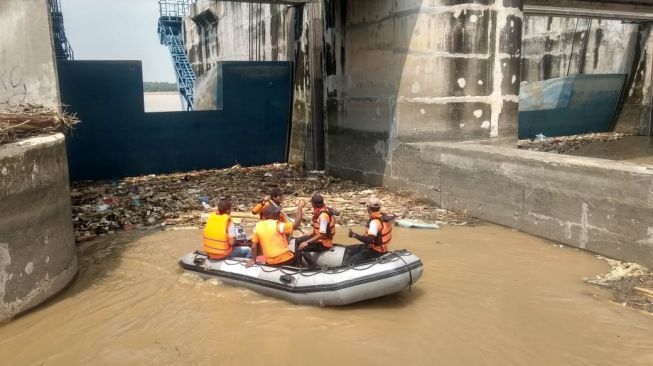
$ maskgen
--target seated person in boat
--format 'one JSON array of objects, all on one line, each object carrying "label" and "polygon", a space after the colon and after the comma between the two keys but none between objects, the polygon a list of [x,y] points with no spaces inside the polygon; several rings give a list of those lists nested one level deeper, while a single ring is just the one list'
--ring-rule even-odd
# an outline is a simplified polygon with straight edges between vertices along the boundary
[{"label": "seated person in boat", "polygon": [[367,201],[367,209],[369,216],[368,222],[366,228],[365,235],[360,235],[349,229],[349,238],[355,238],[364,244],[353,245],[346,247],[345,264],[353,264],[367,261],[378,257],[388,252],[388,247],[392,238],[392,229],[395,216],[387,214],[381,212],[381,202],[378,198],[372,197]]},{"label": "seated person in boat", "polygon": [[302,211],[305,204],[301,199],[298,204],[297,216],[294,224],[280,220],[281,209],[274,205],[269,205],[262,210],[263,219],[256,224],[252,238],[252,257],[247,263],[247,267],[251,267],[255,262],[260,247],[264,255],[266,264],[275,266],[292,265],[295,263],[295,257],[293,253],[289,248],[288,238],[294,230],[298,228],[301,223],[302,217]]},{"label": "seated person in boat", "polygon": [[[298,244],[296,252],[320,252],[330,249],[333,245],[333,240],[336,230],[336,221],[334,211],[325,205],[323,196],[318,193],[312,195],[311,202],[313,210],[312,223],[313,230],[311,234],[295,239]],[[314,266],[310,257],[305,256],[310,266]]]},{"label": "seated person in boat", "polygon": [[[275,187],[271,189],[270,195],[263,198],[256,206],[252,208],[252,214],[259,215],[261,220],[263,220],[263,210],[267,207],[271,205],[276,206],[282,211],[283,193],[279,187]],[[279,219],[284,222],[288,221],[286,216],[282,214]]]},{"label": "seated person in boat", "polygon": [[228,199],[220,199],[217,203],[217,212],[213,212],[208,216],[203,235],[204,249],[210,259],[221,259],[235,257],[251,258],[251,249],[247,246],[238,245],[236,241],[236,229],[234,224],[231,219],[232,202]]}]

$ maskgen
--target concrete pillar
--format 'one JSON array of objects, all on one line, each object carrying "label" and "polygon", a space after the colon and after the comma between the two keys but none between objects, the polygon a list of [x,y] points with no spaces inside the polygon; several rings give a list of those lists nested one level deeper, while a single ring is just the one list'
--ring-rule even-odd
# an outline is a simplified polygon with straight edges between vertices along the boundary
[{"label": "concrete pillar", "polygon": [[410,1],[372,0],[346,1],[330,0],[326,2],[327,13],[331,8],[336,15],[327,17],[325,36],[327,43],[327,102],[328,166],[331,173],[378,184],[383,183],[394,149],[402,143],[444,141],[477,141],[516,146],[517,134],[522,18],[522,0],[414,0]]},{"label": "concrete pillar", "polygon": [[520,57],[522,13],[520,9],[521,1],[487,0],[469,0],[450,5],[449,1],[424,1],[416,13],[400,23],[400,32],[404,38],[404,42],[395,46],[406,51],[399,88],[397,108],[398,140],[407,142],[426,141],[484,141],[514,143],[516,139],[518,95],[520,79]]},{"label": "concrete pillar", "polygon": [[0,146],[0,226],[0,322],[36,306],[61,290],[72,280],[77,272],[77,257],[73,231],[65,140],[62,134],[52,136],[31,138],[18,142]]},{"label": "concrete pillar", "polygon": [[[73,232],[65,141],[63,135],[33,138],[0,146],[0,323],[39,304],[59,291],[69,283],[77,272],[77,259]],[[58,108],[59,102],[58,86],[49,19],[47,0],[2,0],[0,4],[0,112],[11,110],[27,103],[54,108]]]},{"label": "concrete pillar", "polygon": [[625,95],[624,101],[616,122],[615,131],[628,134],[643,135],[651,135],[652,132],[651,127],[651,111],[653,99],[653,36],[650,35],[653,28],[653,24],[649,23],[640,25],[638,37],[637,52],[638,60],[636,60],[636,65],[630,76],[626,81],[626,87],[630,86]]},{"label": "concrete pillar", "polygon": [[492,112],[490,134],[491,142],[509,146],[516,147],[518,124],[519,90],[521,79],[521,51],[522,44],[523,0],[495,0],[496,21],[493,27],[493,32],[495,36],[493,73]]},{"label": "concrete pillar", "polygon": [[58,107],[59,103],[58,83],[50,28],[47,0],[1,0],[0,5],[0,111],[8,109],[27,102],[52,107]]}]

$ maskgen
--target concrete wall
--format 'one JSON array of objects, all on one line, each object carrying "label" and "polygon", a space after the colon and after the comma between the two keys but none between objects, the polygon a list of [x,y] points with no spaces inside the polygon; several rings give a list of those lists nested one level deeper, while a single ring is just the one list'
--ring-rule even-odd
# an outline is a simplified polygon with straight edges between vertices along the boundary
[{"label": "concrete wall", "polygon": [[36,306],[62,289],[71,281],[77,272],[76,250],[71,219],[72,215],[71,210],[65,140],[62,134],[52,136],[31,138],[18,142],[0,146],[0,230],[0,322]]},{"label": "concrete wall", "polygon": [[327,110],[328,168],[330,173],[377,184],[382,182],[395,145],[400,142],[437,141],[479,141],[513,145],[516,141],[518,96],[520,77],[521,19],[521,1],[483,0],[454,1],[442,0],[407,1],[375,0],[341,1],[326,1],[327,37]]},{"label": "concrete wall", "polygon": [[414,143],[401,145],[394,153],[391,176],[387,183],[391,187],[412,190],[432,199],[444,208],[462,211],[474,216],[545,238],[622,260],[637,262],[653,269],[653,169],[635,164],[546,153],[472,144],[448,143]]},{"label": "concrete wall", "polygon": [[522,80],[528,82],[545,80],[579,74],[626,73],[631,62],[631,53],[638,29],[638,25],[626,23],[616,20],[535,16],[526,16],[524,22],[524,28],[522,52]]},{"label": "concrete wall", "polygon": [[[295,61],[294,93],[289,161],[300,164],[305,162],[308,168],[313,168],[313,149],[306,147],[314,145],[309,129],[310,121],[321,118],[321,109],[314,111],[315,95],[311,90],[323,88],[320,83],[315,89],[315,76],[321,76],[321,62],[315,54],[315,48],[310,41],[322,39],[321,5],[317,3],[296,6],[217,1],[213,0],[199,0],[193,4],[189,15],[184,20],[185,46],[196,75],[202,76],[219,61]],[[322,101],[317,106],[321,108]]]},{"label": "concrete wall", "polygon": [[651,68],[653,64],[653,46],[650,35],[651,25],[624,22],[616,20],[538,16],[525,16],[522,52],[522,79],[524,83],[545,80],[579,74],[609,74],[614,73],[629,74],[626,80],[623,105],[617,109],[617,119],[613,121],[616,131],[631,134],[647,134],[650,120],[651,92]]},{"label": "concrete wall", "polygon": [[194,3],[191,7],[190,14],[184,19],[184,28],[185,46],[188,52],[190,61],[197,76],[201,76],[219,61],[285,61],[294,59],[294,16],[295,8],[282,5],[276,5],[221,1],[202,0]]},{"label": "concrete wall", "polygon": [[1,0],[0,5],[0,112],[27,102],[49,106],[58,106],[59,99],[57,81],[49,19],[47,0]]}]

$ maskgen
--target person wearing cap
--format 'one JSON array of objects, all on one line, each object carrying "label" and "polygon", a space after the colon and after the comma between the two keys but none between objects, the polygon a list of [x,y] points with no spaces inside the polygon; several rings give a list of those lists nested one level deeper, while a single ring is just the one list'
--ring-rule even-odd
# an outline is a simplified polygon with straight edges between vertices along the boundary
[{"label": "person wearing cap", "polygon": [[355,264],[373,259],[383,255],[388,251],[388,247],[392,238],[392,227],[394,216],[385,214],[381,212],[381,201],[375,197],[371,197],[367,203],[367,210],[369,215],[369,219],[366,228],[365,235],[360,235],[349,229],[349,237],[358,239],[362,244],[348,246],[346,250],[346,255],[345,264]]},{"label": "person wearing cap", "polygon": [[217,202],[217,212],[213,212],[208,216],[206,225],[203,232],[203,238],[204,250],[210,259],[217,260],[227,258],[236,257],[251,258],[251,249],[247,246],[240,246],[236,245],[236,229],[234,224],[231,219],[232,202],[227,198],[221,199]]},{"label": "person wearing cap", "polygon": [[266,264],[276,266],[291,265],[295,263],[295,257],[293,253],[289,248],[288,238],[294,230],[298,228],[302,219],[302,211],[305,204],[301,199],[298,203],[297,215],[295,223],[284,222],[280,220],[281,209],[274,205],[269,205],[262,210],[263,219],[256,224],[252,238],[252,257],[245,265],[250,268],[255,262],[260,246],[264,256]]},{"label": "person wearing cap", "polygon": [[[261,220],[263,220],[263,215],[262,213],[265,208],[271,205],[276,206],[282,211],[283,193],[281,189],[277,187],[271,189],[270,195],[263,198],[257,205],[252,208],[252,214],[259,215]],[[287,222],[288,220],[286,216],[282,214],[279,219],[284,222]]]},{"label": "person wearing cap", "polygon": [[[320,252],[330,249],[333,245],[333,240],[336,230],[336,220],[331,210],[325,205],[323,196],[317,193],[312,196],[311,201],[313,212],[312,223],[313,229],[312,234],[307,235],[296,239],[298,251],[305,252]],[[308,257],[306,258],[310,266],[314,265]]]}]

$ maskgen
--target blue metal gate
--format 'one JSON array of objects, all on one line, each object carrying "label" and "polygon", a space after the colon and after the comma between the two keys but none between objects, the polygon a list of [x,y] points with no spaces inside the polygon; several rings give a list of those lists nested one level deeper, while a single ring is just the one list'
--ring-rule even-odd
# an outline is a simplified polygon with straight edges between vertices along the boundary
[{"label": "blue metal gate", "polygon": [[222,62],[222,110],[207,111],[144,113],[142,72],[140,61],[59,61],[60,88],[62,101],[72,113],[76,113],[82,122],[76,126],[67,142],[71,180],[96,179],[109,179],[146,174],[228,167],[236,164],[255,165],[287,161],[292,94],[292,64],[288,62]]}]

